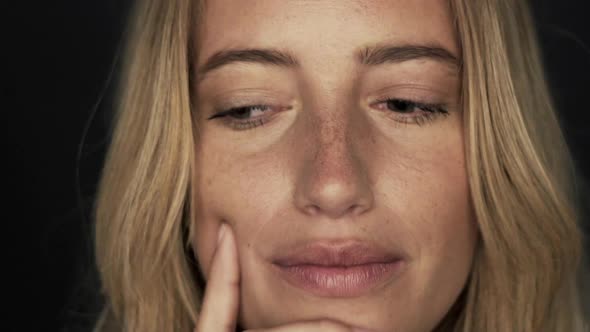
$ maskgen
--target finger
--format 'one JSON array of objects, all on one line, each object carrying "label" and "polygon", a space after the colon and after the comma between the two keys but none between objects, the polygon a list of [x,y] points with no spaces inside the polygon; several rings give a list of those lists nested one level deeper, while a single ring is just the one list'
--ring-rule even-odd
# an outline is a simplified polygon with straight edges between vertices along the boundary
[{"label": "finger", "polygon": [[275,327],[268,329],[256,329],[244,331],[245,332],[373,332],[368,330],[349,326],[345,324],[333,320],[325,319],[320,320],[310,321],[305,321],[288,324]]},{"label": "finger", "polygon": [[211,265],[201,310],[195,332],[234,332],[237,318],[239,302],[239,282],[240,282],[237,250],[232,230],[228,225],[222,224],[219,231],[221,235]]}]

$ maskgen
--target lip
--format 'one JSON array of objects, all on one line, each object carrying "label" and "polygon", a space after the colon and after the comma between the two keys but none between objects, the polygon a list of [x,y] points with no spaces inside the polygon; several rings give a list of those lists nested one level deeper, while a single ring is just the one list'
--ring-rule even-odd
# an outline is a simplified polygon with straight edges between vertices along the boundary
[{"label": "lip", "polygon": [[273,265],[281,278],[293,286],[321,297],[356,297],[367,293],[397,276],[402,272],[406,262],[406,256],[400,251],[387,250],[367,242],[352,241],[333,241],[331,242],[315,242],[289,250],[286,254],[273,259]]}]

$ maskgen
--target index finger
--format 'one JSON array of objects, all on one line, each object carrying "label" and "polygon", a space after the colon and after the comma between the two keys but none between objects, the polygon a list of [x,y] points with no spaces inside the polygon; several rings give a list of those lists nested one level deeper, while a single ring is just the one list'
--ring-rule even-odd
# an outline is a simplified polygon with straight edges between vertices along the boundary
[{"label": "index finger", "polygon": [[239,303],[239,286],[240,280],[237,250],[233,233],[230,227],[223,223],[220,229],[220,238],[212,261],[205,291],[204,297],[195,332],[234,332],[237,319]]}]

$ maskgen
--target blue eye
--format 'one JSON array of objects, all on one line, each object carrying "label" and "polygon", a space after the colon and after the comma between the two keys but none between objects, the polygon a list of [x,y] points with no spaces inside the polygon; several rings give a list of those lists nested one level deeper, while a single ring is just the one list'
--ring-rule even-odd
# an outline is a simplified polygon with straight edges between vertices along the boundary
[{"label": "blue eye", "polygon": [[218,117],[227,116],[237,119],[247,119],[261,115],[264,112],[268,110],[271,107],[267,105],[254,105],[250,106],[244,106],[232,108],[228,109],[216,114],[209,119]]},{"label": "blue eye", "polygon": [[245,105],[247,106],[242,106],[230,108],[217,113],[207,119],[209,120],[217,118],[223,118],[227,125],[229,125],[232,129],[239,130],[251,129],[257,127],[266,123],[263,113],[267,112],[273,108],[269,105]]},{"label": "blue eye", "polygon": [[[395,121],[406,124],[415,124],[420,126],[441,116],[447,116],[449,113],[442,104],[434,104],[418,102],[410,100],[393,98],[387,98],[373,103],[380,110],[391,112]],[[263,113],[272,112],[273,106],[261,104],[255,105],[247,105],[226,109],[219,112],[208,118],[208,120],[219,118],[223,119],[226,125],[235,130],[241,130],[252,129],[265,124],[268,120],[268,116]]]}]

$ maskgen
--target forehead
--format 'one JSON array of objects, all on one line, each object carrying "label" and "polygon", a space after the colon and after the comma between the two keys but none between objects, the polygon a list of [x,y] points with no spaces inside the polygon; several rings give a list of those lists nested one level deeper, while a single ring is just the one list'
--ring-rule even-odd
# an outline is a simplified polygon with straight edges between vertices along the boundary
[{"label": "forehead", "polygon": [[405,44],[438,44],[456,54],[458,53],[448,0],[205,0],[204,13],[199,28],[199,50],[200,58],[204,58],[222,49],[244,47],[275,47],[292,50],[296,54],[301,54],[332,50],[341,54],[360,46],[386,42]]}]

